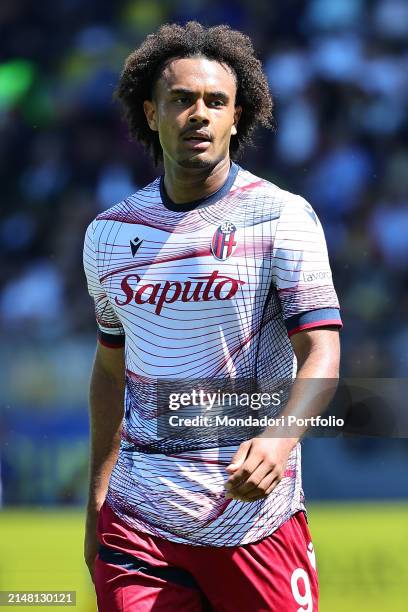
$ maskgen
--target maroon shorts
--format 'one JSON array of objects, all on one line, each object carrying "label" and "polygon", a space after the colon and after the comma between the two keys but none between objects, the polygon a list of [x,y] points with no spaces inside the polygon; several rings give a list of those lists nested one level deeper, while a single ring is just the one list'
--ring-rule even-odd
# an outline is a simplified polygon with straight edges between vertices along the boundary
[{"label": "maroon shorts", "polygon": [[271,535],[257,542],[240,546],[226,547],[195,546],[177,543],[131,530],[105,503],[100,512],[98,524],[98,535],[101,546],[95,562],[95,585],[99,612],[201,612],[205,611],[222,612],[318,612],[318,584],[313,547],[305,515],[301,510],[295,514]]}]

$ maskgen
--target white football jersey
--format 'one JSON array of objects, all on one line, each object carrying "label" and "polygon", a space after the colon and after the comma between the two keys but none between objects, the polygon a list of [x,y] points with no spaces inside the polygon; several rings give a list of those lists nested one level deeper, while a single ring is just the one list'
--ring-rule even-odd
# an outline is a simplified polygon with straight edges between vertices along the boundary
[{"label": "white football jersey", "polygon": [[168,436],[158,424],[157,384],[165,380],[291,379],[297,368],[289,336],[301,330],[326,325],[341,326],[338,301],[333,285],[323,231],[315,212],[305,200],[249,173],[233,162],[226,184],[209,198],[186,204],[173,204],[166,195],[162,177],[98,216],[86,231],[84,263],[90,293],[94,300],[100,341],[109,347],[125,346],[126,376],[125,417],[119,458],[111,476],[107,501],[117,515],[134,529],[177,542],[196,545],[233,546],[260,540],[280,527],[291,515],[304,507],[301,480],[299,443],[291,452],[284,477],[272,493],[264,499],[248,503],[225,499],[226,468],[239,445],[236,429],[226,430],[222,436]]}]

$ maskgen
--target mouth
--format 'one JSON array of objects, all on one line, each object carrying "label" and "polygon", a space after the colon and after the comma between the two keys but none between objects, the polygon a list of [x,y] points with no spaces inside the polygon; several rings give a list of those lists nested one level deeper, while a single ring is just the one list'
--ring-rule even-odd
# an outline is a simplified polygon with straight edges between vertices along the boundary
[{"label": "mouth", "polygon": [[183,141],[189,148],[197,150],[205,150],[211,143],[211,139],[208,135],[196,133],[191,133],[183,138]]}]

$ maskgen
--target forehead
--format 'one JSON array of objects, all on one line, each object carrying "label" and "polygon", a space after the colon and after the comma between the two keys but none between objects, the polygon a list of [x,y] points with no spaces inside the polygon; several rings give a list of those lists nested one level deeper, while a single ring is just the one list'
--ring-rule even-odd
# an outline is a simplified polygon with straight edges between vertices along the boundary
[{"label": "forehead", "polygon": [[190,58],[176,58],[170,61],[164,69],[160,78],[156,84],[161,88],[181,88],[190,89],[194,91],[204,89],[219,91],[225,91],[228,93],[235,93],[236,86],[236,82],[234,74],[228,66],[217,61],[202,57],[192,57]]}]

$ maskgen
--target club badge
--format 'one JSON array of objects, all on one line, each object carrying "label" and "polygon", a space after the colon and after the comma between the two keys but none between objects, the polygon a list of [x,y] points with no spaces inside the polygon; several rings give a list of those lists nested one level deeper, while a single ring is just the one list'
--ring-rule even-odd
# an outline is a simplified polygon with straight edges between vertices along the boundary
[{"label": "club badge", "polygon": [[225,222],[219,226],[215,232],[211,244],[211,251],[215,258],[223,261],[230,257],[233,253],[237,244],[235,240],[235,234],[237,230],[236,226],[230,222]]}]

